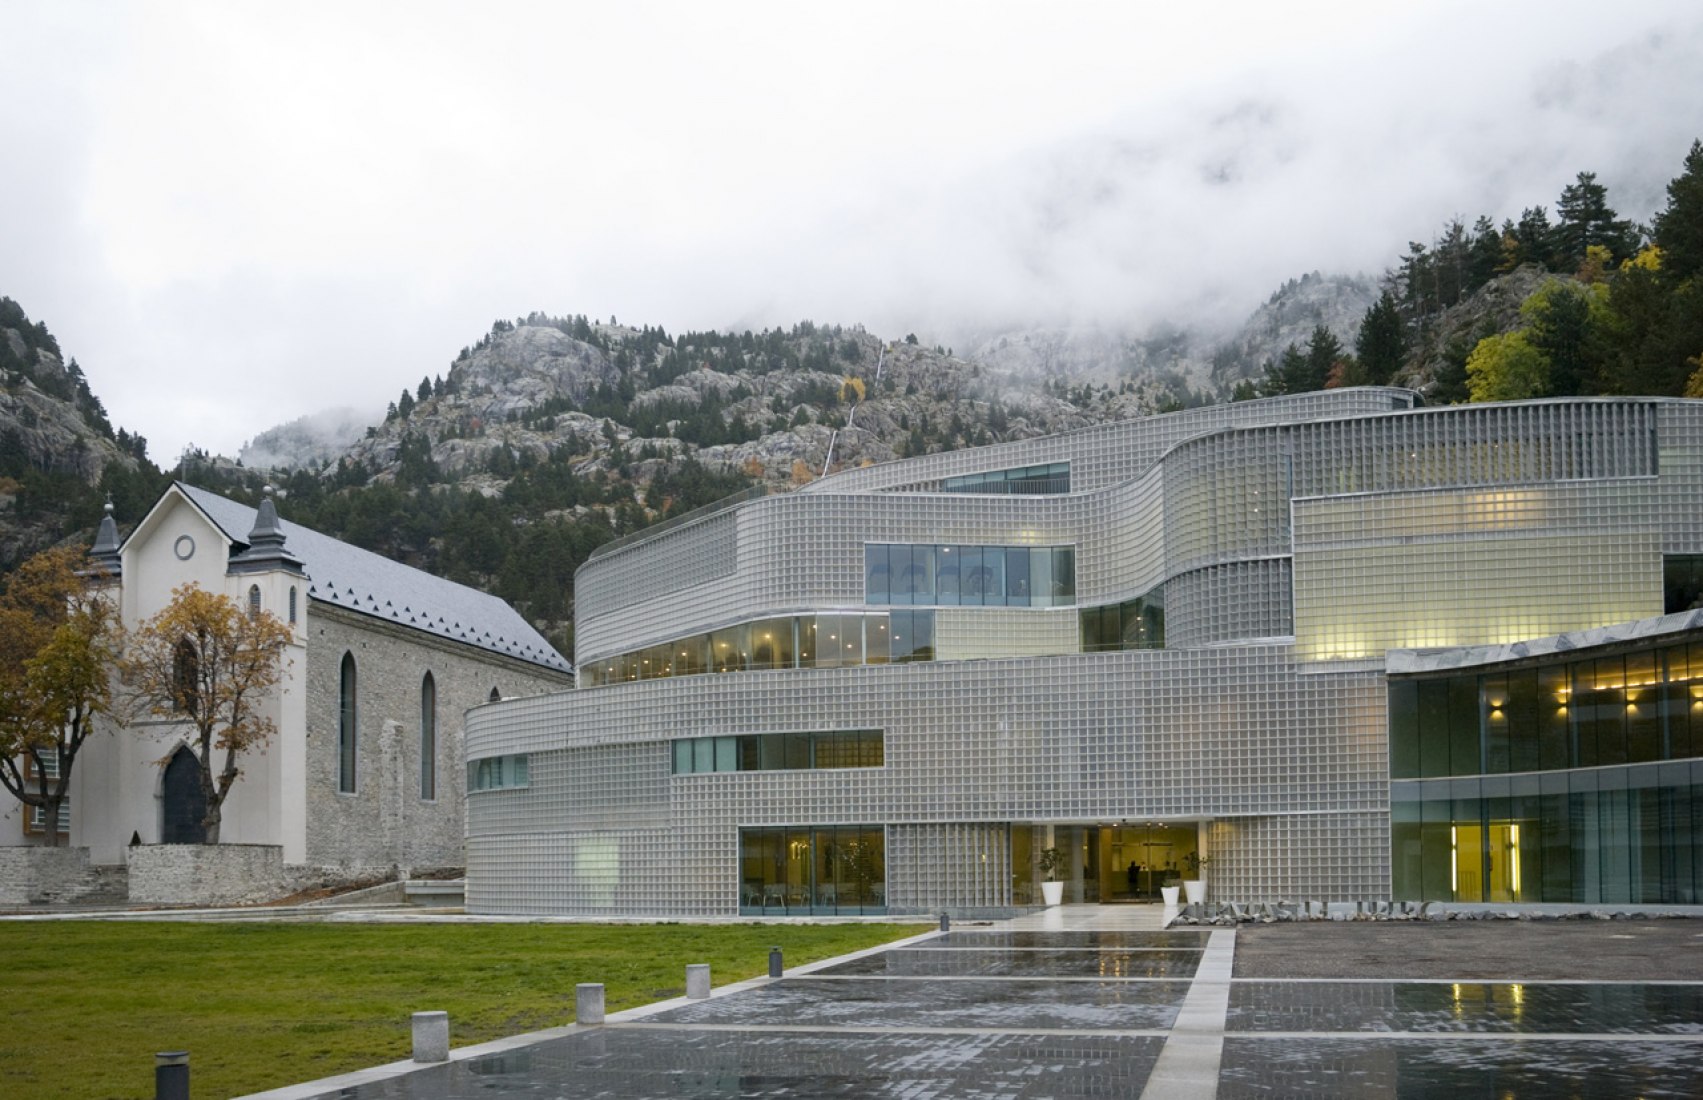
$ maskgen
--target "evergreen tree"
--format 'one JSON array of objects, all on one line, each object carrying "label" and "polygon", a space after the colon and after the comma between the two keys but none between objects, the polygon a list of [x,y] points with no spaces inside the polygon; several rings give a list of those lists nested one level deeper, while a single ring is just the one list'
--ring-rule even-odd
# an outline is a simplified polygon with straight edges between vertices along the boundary
[{"label": "evergreen tree", "polygon": [[1558,221],[1552,231],[1553,260],[1562,271],[1575,271],[1585,262],[1588,245],[1606,246],[1616,262],[1632,255],[1637,246],[1637,235],[1630,222],[1616,218],[1616,212],[1607,204],[1607,189],[1596,181],[1595,173],[1580,172],[1575,183],[1565,187],[1557,204]]},{"label": "evergreen tree", "polygon": [[1405,327],[1393,294],[1387,288],[1377,302],[1370,306],[1363,318],[1356,342],[1356,353],[1369,384],[1386,385],[1396,374],[1403,364],[1406,353]]},{"label": "evergreen tree", "polygon": [[1676,285],[1703,272],[1703,141],[1694,141],[1685,159],[1683,171],[1667,185],[1668,202],[1666,208],[1655,215],[1653,222],[1653,239],[1661,250],[1660,268],[1664,282]]},{"label": "evergreen tree", "polygon": [[1547,383],[1539,394],[1543,396],[1565,396],[1601,392],[1598,367],[1591,346],[1591,300],[1586,290],[1570,282],[1552,281],[1547,283],[1522,304],[1521,313],[1530,325],[1523,333],[1528,344],[1544,356],[1548,363]]},{"label": "evergreen tree", "polygon": [[1326,325],[1321,323],[1316,325],[1309,339],[1305,358],[1306,366],[1303,388],[1297,392],[1310,392],[1325,389],[1333,370],[1344,357],[1342,344]]},{"label": "evergreen tree", "polygon": [[1512,236],[1512,245],[1508,250],[1507,270],[1528,263],[1535,263],[1546,267],[1550,266],[1553,231],[1546,208],[1542,205],[1524,209],[1517,224],[1504,227]]},{"label": "evergreen tree", "polygon": [[1468,292],[1474,292],[1485,285],[1499,272],[1503,259],[1503,238],[1490,217],[1482,215],[1474,224],[1470,250]]}]

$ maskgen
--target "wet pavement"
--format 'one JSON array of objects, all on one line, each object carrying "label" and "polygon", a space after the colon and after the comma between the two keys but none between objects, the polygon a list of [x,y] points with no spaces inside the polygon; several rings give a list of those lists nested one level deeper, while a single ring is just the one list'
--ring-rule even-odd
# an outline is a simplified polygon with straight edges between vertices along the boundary
[{"label": "wet pavement", "polygon": [[[1420,978],[1398,955],[1380,959],[1369,942],[1353,965],[1338,959],[1334,978],[1241,974],[1234,929],[1163,931],[1159,908],[1085,906],[1056,909],[1013,921],[973,926],[727,988],[707,1000],[671,1002],[613,1015],[603,1027],[576,1027],[453,1053],[454,1062],[425,1068],[396,1066],[263,1095],[272,1100],[497,1100],[514,1097],[800,1100],[807,1098],[903,1098],[907,1100],[1030,1100],[1108,1097],[1178,1100],[1317,1097],[1531,1100],[1550,1097],[1703,1097],[1703,977],[1690,973],[1689,950],[1667,956],[1669,980],[1566,980],[1552,955],[1543,959],[1542,980],[1520,980],[1519,947],[1502,952],[1498,981],[1448,980],[1446,955]],[[1648,934],[1650,946],[1688,943],[1703,921]],[[1320,928],[1314,948],[1330,954],[1332,928]],[[1419,946],[1424,929],[1391,933]],[[1618,948],[1632,931],[1603,928]],[[1462,959],[1463,976],[1482,962]]]}]

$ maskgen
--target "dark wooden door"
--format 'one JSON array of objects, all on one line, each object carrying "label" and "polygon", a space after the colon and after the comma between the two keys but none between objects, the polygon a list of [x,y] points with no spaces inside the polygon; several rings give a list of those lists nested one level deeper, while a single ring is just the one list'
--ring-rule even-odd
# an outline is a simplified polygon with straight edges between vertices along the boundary
[{"label": "dark wooden door", "polygon": [[180,747],[167,765],[163,778],[163,804],[162,843],[199,844],[205,841],[204,819],[206,810],[205,798],[200,784],[199,765],[195,756],[187,747]]}]

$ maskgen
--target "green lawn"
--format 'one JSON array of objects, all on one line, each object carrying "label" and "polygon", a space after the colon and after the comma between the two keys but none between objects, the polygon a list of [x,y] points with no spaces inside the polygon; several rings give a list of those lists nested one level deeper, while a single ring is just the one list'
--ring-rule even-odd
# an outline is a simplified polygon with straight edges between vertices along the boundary
[{"label": "green lawn", "polygon": [[766,973],[768,947],[782,945],[789,967],[925,931],[918,925],[427,925],[3,922],[0,926],[1,983],[9,1026],[0,1030],[0,1092],[9,1097],[152,1098],[154,1052],[186,1048],[191,1054],[193,1096],[200,1100],[243,1094],[405,1058],[410,1052],[409,1014],[418,1010],[448,1010],[453,1047],[572,1022],[576,982],[602,981],[610,1012],[684,994],[684,965],[707,961],[717,986]]}]

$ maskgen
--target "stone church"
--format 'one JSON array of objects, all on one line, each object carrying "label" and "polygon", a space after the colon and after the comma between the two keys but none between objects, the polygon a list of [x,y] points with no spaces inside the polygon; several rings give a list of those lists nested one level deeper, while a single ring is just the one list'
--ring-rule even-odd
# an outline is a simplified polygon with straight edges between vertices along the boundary
[{"label": "stone church", "polygon": [[[225,803],[220,846],[259,845],[281,848],[282,863],[349,873],[420,872],[464,866],[465,784],[462,719],[467,709],[497,699],[572,688],[569,663],[506,602],[282,520],[269,494],[257,509],[189,485],[175,482],[121,544],[111,514],[103,522],[92,554],[115,575],[124,625],[130,630],[168,605],[174,588],[190,583],[274,615],[291,630],[282,679],[265,706],[278,731],[264,749],[238,758],[243,773]],[[70,806],[59,825],[95,865],[124,863],[135,847],[200,841],[201,796],[185,723],[153,721],[95,734],[85,745],[72,771]],[[0,815],[0,844],[23,844],[44,825],[14,803]]]}]

